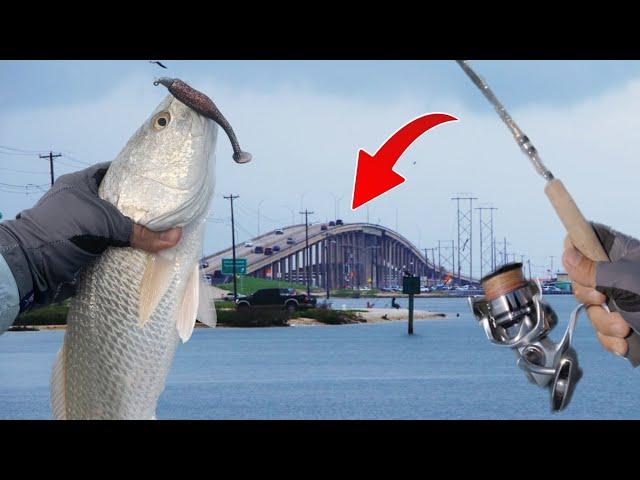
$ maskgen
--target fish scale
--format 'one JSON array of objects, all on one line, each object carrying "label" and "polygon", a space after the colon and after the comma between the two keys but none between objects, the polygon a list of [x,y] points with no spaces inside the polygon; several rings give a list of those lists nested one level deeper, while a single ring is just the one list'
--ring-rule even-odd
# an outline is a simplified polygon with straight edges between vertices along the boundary
[{"label": "fish scale", "polygon": [[[156,403],[173,358],[179,339],[172,313],[176,306],[174,292],[176,282],[171,286],[144,327],[140,328],[137,312],[138,293],[131,285],[138,285],[142,279],[147,258],[143,252],[129,249],[108,249],[100,260],[86,271],[82,280],[85,287],[71,302],[65,344],[67,348],[67,369],[66,398],[69,406],[74,406],[68,411],[69,418],[80,419],[124,418],[152,418],[155,412]],[[102,298],[110,298],[111,302],[103,302]]]}]

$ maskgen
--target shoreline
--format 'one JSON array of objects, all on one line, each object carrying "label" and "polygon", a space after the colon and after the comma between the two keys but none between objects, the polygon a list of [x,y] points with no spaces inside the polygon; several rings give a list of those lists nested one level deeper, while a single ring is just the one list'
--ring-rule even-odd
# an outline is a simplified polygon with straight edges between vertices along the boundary
[{"label": "shoreline", "polygon": [[[364,321],[350,323],[338,324],[339,325],[370,324],[395,322],[400,321],[408,321],[408,309],[376,308],[370,308],[357,312],[357,316]],[[331,326],[331,324],[325,323],[312,318],[302,317],[292,318],[288,321],[289,326]],[[426,320],[445,319],[450,317],[444,313],[420,310],[414,310],[414,320]],[[37,325],[30,327],[39,330],[62,330],[66,329],[66,325]],[[215,328],[280,328],[278,327],[239,327],[218,323]],[[11,327],[8,331],[13,332],[26,332],[35,330],[30,330]],[[195,328],[210,328],[197,321]]]}]

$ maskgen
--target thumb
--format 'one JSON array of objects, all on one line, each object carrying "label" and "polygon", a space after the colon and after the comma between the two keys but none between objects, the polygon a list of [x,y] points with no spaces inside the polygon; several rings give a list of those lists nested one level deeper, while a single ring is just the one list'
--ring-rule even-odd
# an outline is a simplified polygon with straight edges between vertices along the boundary
[{"label": "thumb", "polygon": [[182,233],[182,229],[178,227],[161,232],[156,232],[138,224],[134,224],[131,242],[132,247],[144,250],[153,253],[175,246],[180,240]]},{"label": "thumb", "polygon": [[596,265],[593,261],[582,255],[575,247],[571,246],[565,250],[562,259],[563,265],[572,280],[581,285],[593,288],[595,287]]}]

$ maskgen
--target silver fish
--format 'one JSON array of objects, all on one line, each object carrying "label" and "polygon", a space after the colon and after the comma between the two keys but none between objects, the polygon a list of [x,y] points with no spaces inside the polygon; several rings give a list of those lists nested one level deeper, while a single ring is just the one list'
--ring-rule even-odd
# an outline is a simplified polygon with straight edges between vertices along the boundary
[{"label": "silver fish", "polygon": [[[51,406],[55,419],[152,419],[178,344],[191,336],[197,316],[203,322],[215,327],[215,313],[211,300],[200,287],[198,262],[202,249],[204,222],[214,190],[215,151],[219,117],[202,108],[203,98],[214,104],[205,96],[178,80],[185,91],[196,93],[197,105],[190,105],[189,95],[178,98],[170,93],[134,135],[112,163],[99,189],[100,197],[112,203],[136,222],[157,231],[179,226],[184,230],[178,245],[155,255],[131,248],[110,248],[95,262],[82,272],[77,293],[71,301],[64,342],[56,360],[51,378]],[[250,155],[240,151],[243,160],[248,161]]]}]

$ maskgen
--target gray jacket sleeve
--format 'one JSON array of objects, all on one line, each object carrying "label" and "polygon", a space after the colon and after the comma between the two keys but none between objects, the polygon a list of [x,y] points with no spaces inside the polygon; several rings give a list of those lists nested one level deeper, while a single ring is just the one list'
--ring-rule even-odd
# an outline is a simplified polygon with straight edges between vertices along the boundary
[{"label": "gray jacket sleeve", "polygon": [[596,262],[596,289],[607,296],[627,323],[636,331],[640,333],[640,241],[632,237],[623,234],[601,224],[593,223],[594,228],[610,258],[611,262]]},{"label": "gray jacket sleeve", "polygon": [[4,258],[0,254],[0,334],[7,330],[12,324],[19,312],[19,298],[18,289],[12,273]]},{"label": "gray jacket sleeve", "polygon": [[105,249],[111,246],[129,246],[134,222],[124,215],[113,205],[98,196],[98,188],[109,167],[109,163],[101,163],[78,172],[61,176],[35,206],[18,214],[17,218],[0,223],[0,254],[10,269],[18,289],[20,311],[25,311],[32,307],[62,301],[75,293],[76,282],[83,267],[100,256]]}]

